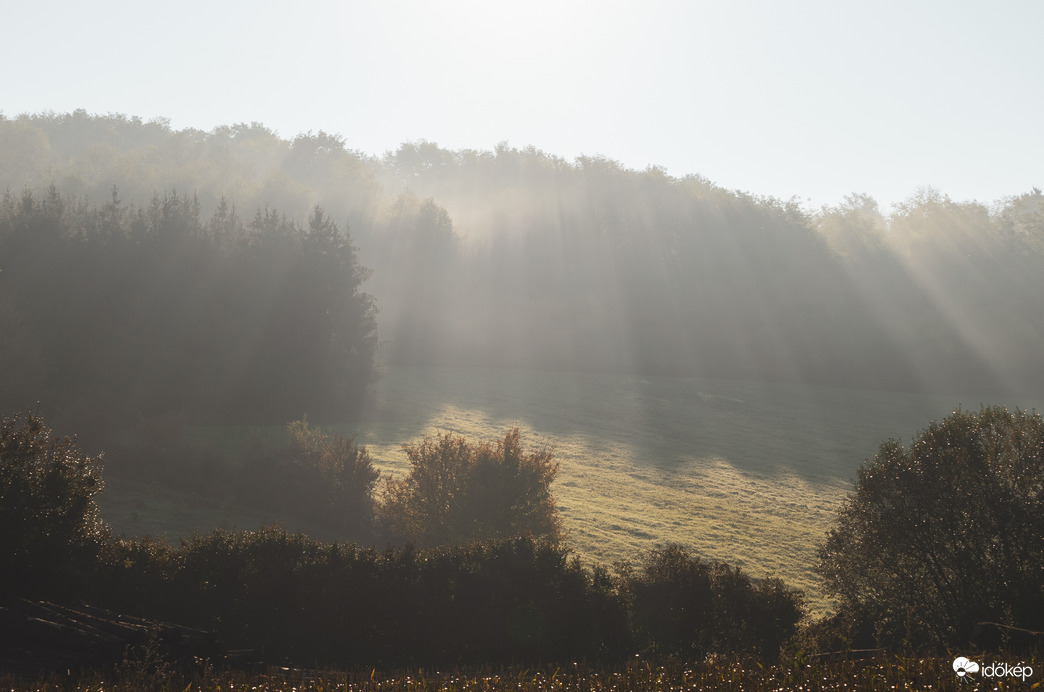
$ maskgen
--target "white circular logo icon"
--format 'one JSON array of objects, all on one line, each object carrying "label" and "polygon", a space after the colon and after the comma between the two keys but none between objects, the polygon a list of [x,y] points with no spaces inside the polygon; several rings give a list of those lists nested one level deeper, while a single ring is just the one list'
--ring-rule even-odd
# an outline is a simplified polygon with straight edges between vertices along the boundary
[{"label": "white circular logo icon", "polygon": [[958,676],[963,678],[965,675],[970,674],[978,673],[980,669],[979,664],[964,657],[957,657],[953,663],[953,669]]}]

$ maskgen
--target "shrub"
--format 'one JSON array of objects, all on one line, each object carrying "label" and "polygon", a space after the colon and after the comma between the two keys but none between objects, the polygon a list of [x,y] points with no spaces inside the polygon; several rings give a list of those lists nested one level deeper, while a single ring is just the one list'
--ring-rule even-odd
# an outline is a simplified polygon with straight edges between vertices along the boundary
[{"label": "shrub", "polygon": [[596,573],[589,572],[563,548],[525,536],[443,548],[422,553],[422,579],[434,588],[431,599],[442,607],[434,615],[431,629],[438,634],[431,641],[441,647],[435,651],[444,660],[516,663],[604,658],[624,653],[618,645],[627,638],[623,599],[617,594],[607,594]]},{"label": "shrub", "polygon": [[109,540],[103,544],[98,555],[96,578],[90,597],[109,608],[130,614],[149,615],[180,622],[185,621],[185,614],[192,611],[192,602],[177,598],[171,588],[173,578],[180,566],[180,554],[178,548],[162,540],[156,540],[147,536],[142,538]]},{"label": "shrub", "polygon": [[286,424],[286,441],[254,439],[249,445],[241,468],[236,491],[241,502],[252,506],[263,507],[266,512],[275,512],[283,521],[290,518],[307,521],[321,527],[341,539],[368,543],[373,539],[375,510],[374,489],[380,475],[366,449],[355,444],[353,439],[325,433],[301,419]]},{"label": "shrub", "polygon": [[355,444],[353,438],[346,438],[338,434],[324,434],[317,428],[309,427],[306,418],[288,423],[287,428],[290,440],[290,448],[298,463],[316,482],[316,488],[323,491],[317,495],[322,498],[325,512],[333,523],[340,524],[359,534],[368,534],[374,518],[374,489],[380,475],[366,449]]},{"label": "shrub", "polygon": [[775,579],[755,580],[726,565],[699,561],[675,546],[655,553],[639,574],[613,579],[604,568],[586,569],[562,547],[524,537],[417,550],[409,546],[380,552],[344,544],[326,544],[273,527],[251,532],[217,531],[183,541],[178,549],[148,541],[112,543],[105,552],[102,597],[108,607],[213,630],[226,646],[252,649],[261,660],[309,665],[358,665],[411,666],[625,660],[639,643],[659,659],[677,655],[691,661],[715,653],[773,659],[801,615],[800,597]]},{"label": "shrub", "polygon": [[459,436],[443,433],[413,445],[402,445],[411,463],[411,471],[403,479],[388,479],[381,513],[384,525],[393,537],[427,546],[462,543],[467,541],[509,537],[526,534],[556,542],[561,538],[561,522],[549,487],[559,470],[549,449],[526,453],[523,449],[520,431],[514,427],[495,443],[474,444]]},{"label": "shrub", "polygon": [[986,406],[976,413],[959,409],[939,423],[931,423],[906,449],[895,439],[882,444],[875,458],[860,468],[856,489],[839,510],[838,522],[819,551],[819,571],[828,592],[838,598],[842,621],[873,623],[877,645],[918,649],[967,645],[977,622],[988,621],[1040,631],[1044,628],[1044,422],[1040,415]]},{"label": "shrub", "polygon": [[326,544],[273,527],[250,532],[217,531],[188,539],[177,549],[147,541],[114,543],[106,552],[104,575],[112,587],[98,591],[108,607],[210,629],[231,648],[251,648],[262,660],[310,665],[423,665],[461,662],[493,664],[620,657],[628,634],[623,599],[605,584],[602,572],[589,573],[562,548],[526,537],[417,551],[410,546],[380,552],[345,544]]},{"label": "shrub", "polygon": [[79,589],[78,578],[91,573],[94,558],[106,532],[98,517],[95,496],[102,489],[100,457],[91,457],[82,452],[71,439],[55,436],[38,414],[20,414],[0,421],[0,594],[32,597],[44,595],[51,597]]},{"label": "shrub", "polygon": [[651,652],[659,656],[678,656],[688,660],[700,660],[710,654],[748,655],[761,659],[776,659],[784,641],[794,634],[804,611],[802,595],[775,579],[752,579],[738,568],[722,563],[709,563],[691,555],[680,546],[670,545],[653,552],[638,572],[625,573],[626,587],[629,591],[636,632]]}]

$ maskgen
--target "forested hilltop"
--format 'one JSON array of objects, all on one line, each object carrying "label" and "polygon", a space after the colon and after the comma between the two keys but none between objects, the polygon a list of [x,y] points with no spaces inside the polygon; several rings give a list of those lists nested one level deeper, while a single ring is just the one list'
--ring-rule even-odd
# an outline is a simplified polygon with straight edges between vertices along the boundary
[{"label": "forested hilltop", "polygon": [[[168,122],[79,112],[0,118],[0,188],[8,190],[0,211],[0,295],[5,380],[22,382],[15,406],[56,385],[55,376],[97,363],[88,350],[72,357],[67,338],[145,329],[150,351],[123,354],[104,348],[109,370],[77,375],[90,379],[119,371],[127,391],[152,392],[197,392],[191,378],[239,377],[246,385],[230,398],[275,419],[290,412],[265,409],[262,374],[305,396],[319,386],[328,405],[338,407],[372,380],[375,354],[392,364],[453,364],[618,371],[812,382],[827,385],[939,391],[1042,391],[1044,380],[1037,357],[1044,332],[1044,194],[1036,189],[993,205],[957,202],[936,191],[921,191],[886,215],[872,199],[854,194],[840,206],[811,213],[790,202],[723,189],[698,176],[670,177],[657,167],[635,172],[599,156],[568,161],[540,151],[500,145],[493,151],[449,151],[429,143],[409,143],[379,158],[358,153],[340,136],[308,133],[287,141],[258,123],[199,130],[173,130]],[[170,383],[114,365],[141,358],[169,357]],[[297,399],[291,415],[326,406]],[[306,351],[290,353],[298,345],[301,331],[314,335]],[[203,361],[211,374],[180,375]],[[224,355],[200,360],[191,347]],[[48,295],[62,315],[44,314]],[[58,299],[62,289],[77,297],[75,305]],[[376,349],[375,314],[382,347]]]}]

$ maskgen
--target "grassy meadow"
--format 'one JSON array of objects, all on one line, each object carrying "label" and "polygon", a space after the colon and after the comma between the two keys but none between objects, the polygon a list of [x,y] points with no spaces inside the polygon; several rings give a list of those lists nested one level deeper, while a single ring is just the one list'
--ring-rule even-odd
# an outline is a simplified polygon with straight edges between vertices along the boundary
[{"label": "grassy meadow", "polygon": [[[862,461],[874,455],[880,443],[891,436],[907,441],[930,421],[944,417],[958,405],[975,409],[981,404],[1033,407],[1035,402],[828,388],[803,385],[609,374],[417,367],[385,370],[378,385],[373,409],[364,420],[329,427],[366,445],[382,474],[403,474],[409,465],[400,445],[442,430],[481,440],[499,437],[513,424],[523,429],[526,445],[552,445],[561,469],[553,488],[567,533],[567,545],[585,560],[610,564],[666,542],[677,542],[705,556],[741,566],[755,576],[775,575],[806,591],[813,609],[821,613],[826,607],[811,570],[816,545],[823,538]],[[191,495],[165,493],[153,487],[111,479],[101,501],[103,516],[121,533],[178,536],[215,527],[247,529],[272,520],[260,512]],[[256,431],[245,428],[194,429],[193,437],[230,450]],[[324,537],[322,531],[287,523],[286,528]]]}]

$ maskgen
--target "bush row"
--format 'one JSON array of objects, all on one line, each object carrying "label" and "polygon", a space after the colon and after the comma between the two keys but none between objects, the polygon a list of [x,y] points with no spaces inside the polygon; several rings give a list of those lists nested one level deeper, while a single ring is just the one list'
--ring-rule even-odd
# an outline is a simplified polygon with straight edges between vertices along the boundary
[{"label": "bush row", "polygon": [[635,654],[700,660],[712,653],[774,659],[802,616],[801,597],[777,580],[757,580],[728,565],[707,563],[674,545],[656,551],[638,568],[612,573],[602,567],[586,568],[563,548],[525,536],[420,550],[409,547],[379,551],[348,544],[326,544],[272,527],[250,532],[219,531],[187,540],[177,547],[145,540],[107,542],[101,549],[89,597],[109,608],[214,630],[227,647],[253,649],[262,660],[307,665],[381,665],[524,664],[586,660],[620,661]]}]

